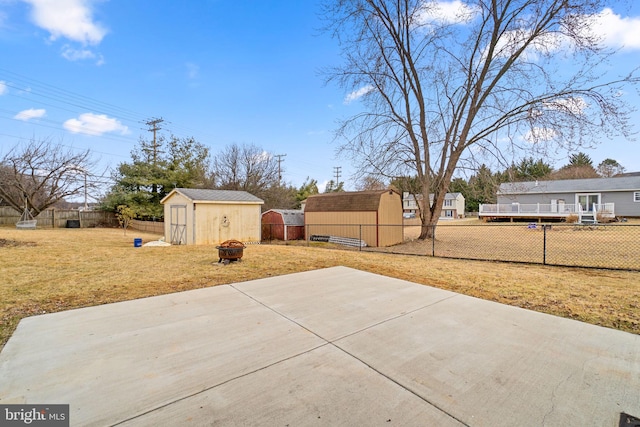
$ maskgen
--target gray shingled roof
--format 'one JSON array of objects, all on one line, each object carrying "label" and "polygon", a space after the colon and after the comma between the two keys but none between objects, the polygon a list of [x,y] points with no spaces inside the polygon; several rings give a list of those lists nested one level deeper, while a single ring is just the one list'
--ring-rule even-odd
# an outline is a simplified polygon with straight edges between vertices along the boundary
[{"label": "gray shingled roof", "polygon": [[[452,193],[446,193],[445,196],[445,200],[454,200],[462,193],[456,192]],[[423,199],[422,194],[416,194],[417,200],[421,200]],[[433,200],[434,195],[433,193],[429,195],[431,201],[432,200]],[[410,194],[407,199],[412,200],[414,197]]]},{"label": "gray shingled roof", "polygon": [[284,225],[291,226],[304,226],[304,212],[301,210],[277,209],[272,209],[262,214],[269,212],[276,212],[282,215]]},{"label": "gray shingled roof", "polygon": [[194,202],[234,202],[253,203],[260,204],[264,203],[262,199],[260,199],[245,191],[220,190],[204,189],[197,189],[177,188],[173,190],[181,194]]},{"label": "gray shingled roof", "polygon": [[640,176],[630,176],[628,177],[604,178],[581,179],[546,181],[536,181],[507,183],[501,184],[498,190],[498,195],[530,194],[547,193],[565,193],[586,192],[619,191],[636,191],[640,190]]}]

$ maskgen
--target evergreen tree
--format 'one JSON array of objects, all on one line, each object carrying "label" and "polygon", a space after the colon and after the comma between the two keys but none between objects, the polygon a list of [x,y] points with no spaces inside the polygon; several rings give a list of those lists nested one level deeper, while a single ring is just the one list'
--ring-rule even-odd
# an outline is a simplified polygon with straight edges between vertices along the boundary
[{"label": "evergreen tree", "polygon": [[[172,135],[168,141],[161,137],[157,139],[155,143],[141,139],[137,148],[131,153],[132,161],[128,163],[121,163],[112,174],[115,184],[110,191],[103,199],[101,204],[103,209],[113,211],[120,205],[126,205],[133,210],[138,218],[162,218],[164,212],[160,201],[174,188],[204,188],[207,184],[209,153],[208,149],[192,138],[179,138]],[[166,146],[167,150],[162,149]]]}]

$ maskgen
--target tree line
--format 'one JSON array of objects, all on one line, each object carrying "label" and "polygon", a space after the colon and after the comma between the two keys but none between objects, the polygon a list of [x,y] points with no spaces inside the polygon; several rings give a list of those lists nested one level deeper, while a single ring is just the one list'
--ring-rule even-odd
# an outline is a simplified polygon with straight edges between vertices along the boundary
[{"label": "tree line", "polygon": [[[171,135],[151,141],[141,138],[131,153],[131,160],[120,163],[110,174],[110,187],[102,194],[97,194],[101,188],[92,171],[96,164],[88,150],[79,153],[49,139],[33,140],[15,145],[0,160],[0,205],[10,206],[20,212],[27,210],[35,217],[46,208],[63,205],[67,199],[88,193],[92,199],[99,200],[99,209],[115,212],[127,207],[129,213],[138,219],[162,219],[163,209],[160,201],[175,188],[195,188],[246,191],[264,200],[263,210],[275,208],[284,209],[297,209],[308,196],[319,193],[318,181],[308,177],[299,188],[281,181],[282,169],[273,155],[259,146],[251,144],[232,144],[212,156],[209,148],[192,137],[184,138]],[[329,181],[324,192],[344,191],[344,182]]]}]

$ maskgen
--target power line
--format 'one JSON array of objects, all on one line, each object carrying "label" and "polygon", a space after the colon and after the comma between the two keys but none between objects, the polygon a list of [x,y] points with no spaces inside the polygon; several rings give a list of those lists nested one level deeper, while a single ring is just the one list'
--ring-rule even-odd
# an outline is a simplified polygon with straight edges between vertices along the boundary
[{"label": "power line", "polygon": [[[39,105],[45,105],[57,109],[74,113],[79,113],[84,110],[99,114],[103,114],[125,122],[144,123],[149,115],[144,115],[138,112],[73,92],[27,77],[0,67],[0,76],[10,81],[3,82],[5,86],[15,90],[7,92],[7,95],[31,101]],[[201,135],[205,132],[174,125],[173,128],[177,130],[179,135],[188,133]],[[33,100],[34,96],[42,99]],[[23,96],[26,92],[30,96]],[[65,105],[74,109],[65,108]],[[49,102],[41,100],[46,98]],[[43,124],[31,123],[41,126]]]}]

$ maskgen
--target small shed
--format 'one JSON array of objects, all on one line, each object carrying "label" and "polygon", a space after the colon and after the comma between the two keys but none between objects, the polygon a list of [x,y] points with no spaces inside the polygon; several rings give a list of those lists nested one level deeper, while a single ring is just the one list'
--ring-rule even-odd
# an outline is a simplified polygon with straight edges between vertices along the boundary
[{"label": "small shed", "polygon": [[233,239],[248,243],[261,241],[261,227],[260,220],[262,200],[245,191],[176,188],[160,201],[164,206],[164,226],[165,240],[173,244],[191,244],[215,245],[227,240]]},{"label": "small shed", "polygon": [[281,240],[285,241],[292,240],[300,240],[305,238],[304,227],[305,229],[304,218],[304,212],[300,210],[272,209],[262,213],[262,238],[266,240]]},{"label": "small shed", "polygon": [[310,196],[307,200],[304,213],[306,230],[310,239],[313,235],[322,236],[332,236],[352,238],[362,240],[369,246],[382,247],[403,243],[403,211],[401,194],[391,189],[354,192],[339,192],[322,194]]}]

